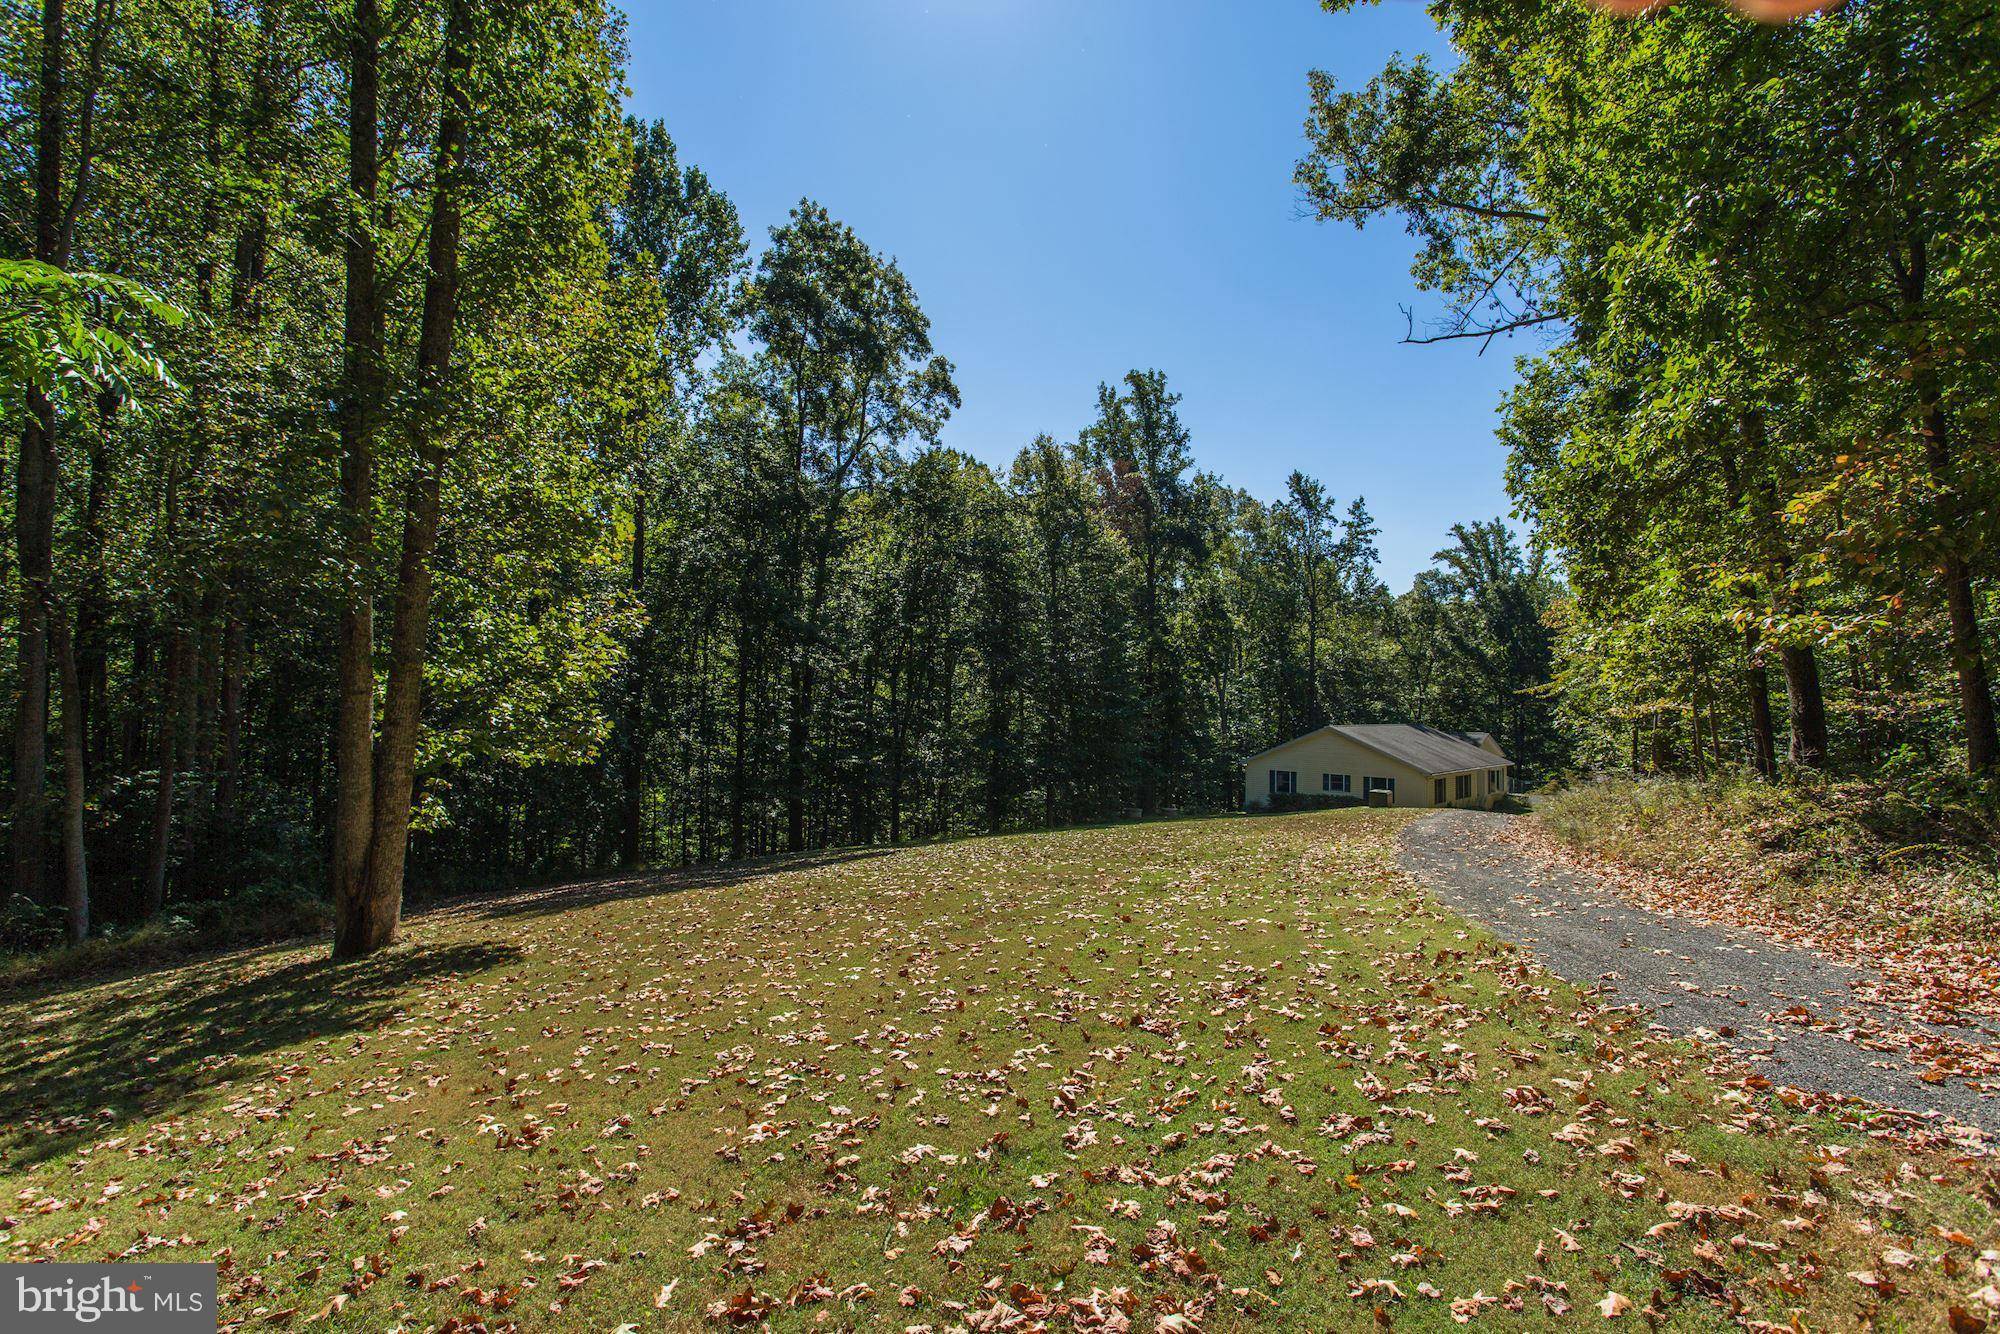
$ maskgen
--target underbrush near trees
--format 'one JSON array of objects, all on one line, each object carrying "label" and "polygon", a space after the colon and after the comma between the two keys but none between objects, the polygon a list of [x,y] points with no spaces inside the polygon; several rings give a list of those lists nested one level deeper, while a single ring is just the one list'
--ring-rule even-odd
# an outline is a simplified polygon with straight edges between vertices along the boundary
[{"label": "underbrush near trees", "polygon": [[1756,1011],[1772,1021],[1817,1029],[1912,1062],[1930,1083],[1964,1080],[1986,1092],[2000,1092],[2000,1046],[1986,1040],[2000,1014],[2000,881],[1988,824],[1991,809],[1968,787],[1961,797],[1926,801],[1911,791],[1855,782],[1801,782],[1784,785],[1619,780],[1591,785],[1547,798],[1534,820],[1513,822],[1503,836],[1531,850],[1581,863],[1640,906],[1755,933],[1858,968],[1850,1003],[1824,1011],[1771,998]]},{"label": "underbrush near trees", "polygon": [[1562,843],[1649,871],[1714,881],[1735,896],[1794,913],[1934,940],[1987,945],[2000,938],[2000,809],[1991,795],[1965,782],[1926,789],[1855,780],[1770,784],[1744,779],[1715,781],[1618,779],[1583,785],[1552,795],[1536,810],[1540,823]]},{"label": "underbrush near trees", "polygon": [[114,927],[75,945],[63,945],[60,913],[17,896],[8,899],[0,916],[0,990],[56,981],[71,981],[106,973],[167,965],[204,953],[325,936],[333,924],[331,907],[321,895],[305,887],[273,882],[243,890],[231,897],[192,904],[179,911],[129,927]]}]

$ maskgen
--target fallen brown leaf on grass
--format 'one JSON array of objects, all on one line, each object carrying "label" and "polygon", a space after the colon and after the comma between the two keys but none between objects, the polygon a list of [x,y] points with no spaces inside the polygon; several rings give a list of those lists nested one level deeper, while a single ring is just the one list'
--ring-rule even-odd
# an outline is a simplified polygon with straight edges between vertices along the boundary
[{"label": "fallen brown leaf on grass", "polygon": [[[417,917],[365,1009],[345,1010],[281,952],[226,970],[80,989],[61,1004],[0,1005],[0,1019],[36,1040],[0,1050],[12,1086],[42,1091],[0,1135],[8,1258],[225,1255],[225,1321],[421,1327],[458,1331],[613,1329],[650,1307],[667,1327],[1162,1330],[1373,1327],[1585,1314],[1607,1290],[1660,1292],[1621,1314],[1782,1321],[1868,1302],[1987,1315],[1992,1180],[1984,1164],[1829,1126],[1536,968],[1446,912],[1396,868],[1397,812],[1352,812],[974,840],[605,901],[543,891]],[[238,992],[259,1018],[230,1032],[230,1075],[127,1110],[64,1107],[59,1079],[110,1014],[160,1001],[208,1007]],[[513,952],[448,975],[396,978],[428,950],[459,950],[499,932]],[[301,1030],[259,1027],[284,1013],[313,1016]],[[1895,1276],[1870,1291],[1845,1274]]]}]

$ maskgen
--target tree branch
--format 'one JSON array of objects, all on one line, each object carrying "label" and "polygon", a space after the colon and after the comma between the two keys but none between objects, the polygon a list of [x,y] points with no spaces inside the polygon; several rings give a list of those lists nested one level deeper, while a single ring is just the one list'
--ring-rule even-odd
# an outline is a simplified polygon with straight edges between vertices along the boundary
[{"label": "tree branch", "polygon": [[1402,309],[1410,328],[1402,342],[1408,345],[1427,345],[1457,340],[1480,339],[1488,342],[1500,335],[1543,324],[1561,320],[1565,317],[1556,313],[1525,316],[1497,325],[1418,337],[1414,333],[1412,311],[1406,307]]}]

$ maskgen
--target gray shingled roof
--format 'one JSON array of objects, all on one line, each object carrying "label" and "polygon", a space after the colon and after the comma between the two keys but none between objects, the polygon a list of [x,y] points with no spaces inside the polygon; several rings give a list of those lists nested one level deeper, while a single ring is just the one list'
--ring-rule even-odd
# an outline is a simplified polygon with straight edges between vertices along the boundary
[{"label": "gray shingled roof", "polygon": [[[1318,730],[1334,732],[1404,763],[1429,776],[1458,773],[1512,764],[1503,756],[1494,755],[1469,738],[1487,735],[1483,733],[1465,733],[1417,724],[1360,724],[1356,725],[1334,725]],[[1248,758],[1252,760],[1293,743],[1289,741]]]}]

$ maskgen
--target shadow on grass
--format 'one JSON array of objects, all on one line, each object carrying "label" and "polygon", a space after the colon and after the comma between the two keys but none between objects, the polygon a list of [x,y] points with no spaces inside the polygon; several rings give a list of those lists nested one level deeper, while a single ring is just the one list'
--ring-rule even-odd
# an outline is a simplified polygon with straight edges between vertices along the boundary
[{"label": "shadow on grass", "polygon": [[496,919],[552,914],[619,900],[675,894],[691,890],[728,887],[774,874],[828,869],[890,855],[919,845],[858,846],[810,853],[782,854],[727,863],[710,863],[680,868],[639,870],[525,890],[508,891],[491,897],[442,901],[426,910],[441,914]]},{"label": "shadow on grass", "polygon": [[517,959],[518,950],[498,943],[401,946],[360,961],[335,964],[320,954],[273,964],[269,949],[220,958],[172,974],[134,977],[76,992],[48,989],[32,996],[10,997],[0,1010],[8,1041],[0,1049],[0,1160],[15,1168],[46,1160],[124,1124],[174,1115],[221,1082],[255,1073],[250,1063],[281,1048],[355,1033],[378,1025],[398,1012],[402,998],[427,982],[481,971]]}]

